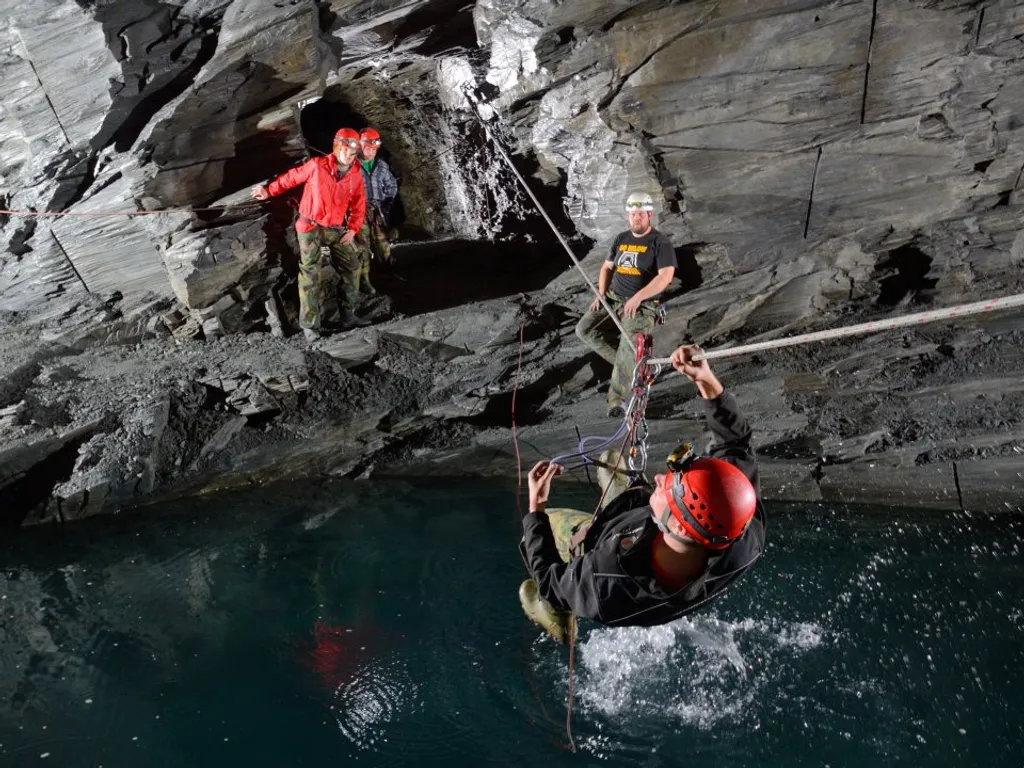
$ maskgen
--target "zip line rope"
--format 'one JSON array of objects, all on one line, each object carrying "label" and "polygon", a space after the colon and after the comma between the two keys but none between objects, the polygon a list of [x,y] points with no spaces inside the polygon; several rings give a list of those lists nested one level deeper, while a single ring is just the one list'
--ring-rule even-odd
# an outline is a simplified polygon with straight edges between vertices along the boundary
[{"label": "zip line rope", "polygon": [[[773,349],[850,336],[877,332],[1015,307],[1024,306],[1024,294],[1009,296],[892,318],[733,347],[700,352],[694,356],[693,360],[706,360],[719,359]],[[627,333],[620,320],[589,277],[556,226],[492,132],[479,109],[480,103],[474,94],[467,88],[464,92],[468,100],[473,106],[477,118],[499,154],[514,175],[550,228],[590,288],[631,348],[636,350],[631,334]],[[644,361],[649,365],[671,365],[671,358],[655,358]]]},{"label": "zip line rope", "polygon": [[[1009,296],[891,318],[835,328],[767,341],[701,352],[692,357],[696,360],[720,359],[772,349],[889,330],[989,312],[1016,307],[1024,306],[1024,293]],[[645,361],[650,365],[662,365],[671,364],[671,358],[657,358]]]}]

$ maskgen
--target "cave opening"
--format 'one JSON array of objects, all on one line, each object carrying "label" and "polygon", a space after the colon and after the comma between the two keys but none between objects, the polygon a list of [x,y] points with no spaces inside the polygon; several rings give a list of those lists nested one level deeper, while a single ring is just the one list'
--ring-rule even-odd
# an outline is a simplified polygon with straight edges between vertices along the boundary
[{"label": "cave opening", "polygon": [[[331,154],[334,135],[340,128],[347,127],[360,131],[368,126],[366,119],[343,100],[336,97],[326,95],[313,102],[302,106],[300,110],[300,130],[307,148],[312,156]],[[383,147],[380,156],[385,157]]]},{"label": "cave opening", "polygon": [[[392,161],[387,133],[379,157],[388,161],[399,180],[399,191],[388,220],[393,246],[391,264],[374,262],[370,269],[375,288],[390,299],[392,311],[408,316],[537,290],[573,266],[553,232],[520,187],[493,147],[487,133],[476,119],[460,120],[442,144],[440,135],[432,133],[416,155]],[[372,124],[341,92],[331,88],[322,98],[301,106],[298,117],[301,134],[311,158],[331,151],[335,132],[342,126],[360,130]],[[553,184],[540,182],[539,162],[531,156],[511,155],[512,161],[578,258],[586,254],[594,243],[578,233],[564,206],[568,182],[563,172]],[[458,173],[479,201],[478,215],[486,219],[481,226],[457,220],[467,214],[453,209],[454,200],[435,189],[422,189],[424,184],[444,184],[443,176],[433,168],[421,170],[444,152],[456,152]],[[288,277],[297,271],[297,250],[290,232],[297,203],[297,195],[287,195],[271,203],[271,219],[266,228],[269,251],[274,251]],[[413,189],[420,198],[437,200],[446,210],[433,209],[435,218],[407,220],[402,191],[411,194]],[[510,197],[516,198],[513,206],[506,203]]]},{"label": "cave opening", "polygon": [[47,502],[56,487],[70,478],[79,457],[80,448],[93,436],[91,432],[75,438],[30,468],[21,478],[3,488],[4,505],[0,517],[0,530],[19,528],[27,517]]},{"label": "cave opening", "polygon": [[[395,249],[394,264],[378,271],[373,283],[391,298],[393,308],[402,314],[413,315],[450,308],[464,303],[489,300],[539,290],[560,274],[574,266],[549,225],[514,180],[510,178],[521,198],[517,207],[507,209],[496,224],[494,239],[459,239],[405,244]],[[581,259],[592,247],[593,241],[579,234],[564,208],[563,200],[567,192],[564,173],[556,185],[542,184],[535,176],[540,167],[535,159],[513,155],[512,160],[576,256]],[[469,124],[465,139],[480,146],[488,140],[477,124]],[[486,188],[484,193],[492,210],[499,206],[492,189]],[[504,162],[495,156],[492,162]]]},{"label": "cave opening", "polygon": [[888,252],[876,268],[877,272],[896,271],[880,280],[880,290],[877,301],[878,306],[894,306],[909,296],[913,302],[924,302],[922,292],[933,289],[939,280],[928,278],[933,258],[911,243]]},{"label": "cave opening", "polygon": [[[333,150],[333,137],[340,128],[347,127],[360,131],[372,125],[363,115],[356,110],[340,95],[329,90],[322,98],[303,106],[300,111],[300,130],[310,157],[320,156],[328,154]],[[401,230],[406,223],[406,214],[402,199],[402,188],[400,183],[398,194],[389,212],[388,221],[390,227]],[[385,140],[378,153],[378,157],[387,162],[396,176],[400,176],[401,167],[393,160],[390,152],[386,132],[382,130]],[[368,72],[364,70],[354,75],[353,80],[357,80]]]}]

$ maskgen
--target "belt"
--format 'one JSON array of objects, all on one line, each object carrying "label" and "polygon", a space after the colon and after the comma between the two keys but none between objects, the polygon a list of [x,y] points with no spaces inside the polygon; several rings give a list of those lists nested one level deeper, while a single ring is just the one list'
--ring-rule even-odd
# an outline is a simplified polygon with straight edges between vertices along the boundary
[{"label": "belt", "polygon": [[313,226],[318,228],[342,231],[347,230],[347,227],[345,223],[337,226],[332,226],[321,224],[299,213],[298,218],[303,221]]},{"label": "belt", "polygon": [[[658,310],[661,304],[661,300],[658,298],[653,298],[642,301],[640,306],[654,311]],[[606,298],[612,303],[623,304],[628,300],[621,297],[609,290]]]}]

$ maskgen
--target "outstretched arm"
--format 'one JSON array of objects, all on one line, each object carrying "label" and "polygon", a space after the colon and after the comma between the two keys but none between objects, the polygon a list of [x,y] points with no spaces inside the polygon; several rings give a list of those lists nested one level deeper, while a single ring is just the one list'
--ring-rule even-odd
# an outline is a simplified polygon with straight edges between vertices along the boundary
[{"label": "outstretched arm", "polygon": [[297,167],[291,169],[264,187],[257,185],[252,188],[251,193],[256,200],[264,200],[282,193],[307,181],[312,173],[314,161],[310,160]]},{"label": "outstretched arm", "polygon": [[705,401],[705,412],[707,424],[715,437],[715,444],[711,452],[712,456],[729,461],[742,470],[760,496],[759,477],[756,454],[751,443],[753,430],[740,411],[733,396],[726,391],[706,360],[693,360],[694,356],[702,350],[695,345],[686,345],[678,348],[671,356],[673,367],[696,385],[701,396]]}]

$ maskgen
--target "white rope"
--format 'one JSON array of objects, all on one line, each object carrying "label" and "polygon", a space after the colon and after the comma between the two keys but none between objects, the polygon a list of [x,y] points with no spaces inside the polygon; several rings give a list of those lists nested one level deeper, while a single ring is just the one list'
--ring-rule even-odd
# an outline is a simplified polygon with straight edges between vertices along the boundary
[{"label": "white rope", "polygon": [[587,275],[578,259],[564,239],[562,235],[507,154],[501,144],[492,134],[486,120],[479,110],[479,103],[474,94],[467,87],[464,92],[468,99],[473,105],[479,121],[491,142],[509,167],[538,210],[550,227],[588,285],[633,351],[636,349],[631,334],[627,333],[620,320],[605,298]]},{"label": "white rope", "polygon": [[[760,351],[888,330],[1015,307],[1024,306],[1024,293],[1010,296],[917,313],[899,317],[880,320],[734,347],[707,351],[694,356],[695,360],[712,360],[752,353]],[[671,358],[648,359],[647,364],[671,364]]]}]

